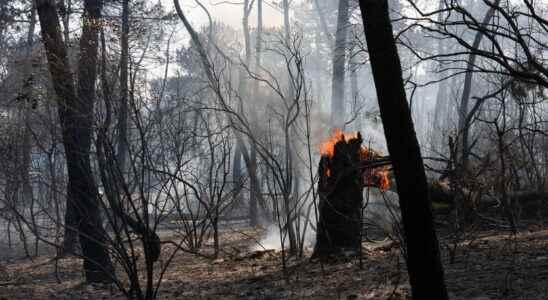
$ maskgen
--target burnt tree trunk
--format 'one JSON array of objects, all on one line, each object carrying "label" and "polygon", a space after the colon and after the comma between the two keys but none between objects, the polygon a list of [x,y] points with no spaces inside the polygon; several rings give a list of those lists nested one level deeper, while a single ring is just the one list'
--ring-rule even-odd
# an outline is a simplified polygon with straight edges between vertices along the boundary
[{"label": "burnt tree trunk", "polygon": [[361,210],[363,199],[363,187],[360,166],[360,154],[362,139],[358,133],[357,138],[351,139],[347,142],[343,137],[335,144],[333,157],[322,155],[318,169],[320,176],[318,191],[320,197],[319,210],[319,219],[317,229],[316,244],[314,249],[313,258],[323,259],[333,255],[337,255],[347,251],[354,254],[359,253],[361,242],[360,226],[361,222]]},{"label": "burnt tree trunk", "polygon": [[69,233],[78,232],[83,255],[85,275],[88,282],[107,282],[112,280],[114,276],[113,267],[105,244],[106,234],[102,226],[97,189],[91,169],[90,154],[95,88],[99,19],[103,2],[90,0],[84,2],[83,27],[80,43],[80,53],[78,73],[78,96],[74,84],[74,79],[69,65],[66,47],[62,39],[55,1],[51,0],[36,0],[36,6],[40,21],[42,38],[48,61],[48,66],[52,79],[53,86],[57,95],[57,104],[64,144],[68,174],[67,217]]},{"label": "burnt tree trunk", "polygon": [[432,211],[428,193],[426,177],[420,149],[416,135],[403,83],[401,66],[388,13],[388,0],[359,0],[363,20],[365,36],[369,53],[381,116],[397,185],[397,189],[402,217],[407,256],[407,265],[413,299],[448,299],[444,278],[444,273],[440,258],[439,246],[432,218]]}]

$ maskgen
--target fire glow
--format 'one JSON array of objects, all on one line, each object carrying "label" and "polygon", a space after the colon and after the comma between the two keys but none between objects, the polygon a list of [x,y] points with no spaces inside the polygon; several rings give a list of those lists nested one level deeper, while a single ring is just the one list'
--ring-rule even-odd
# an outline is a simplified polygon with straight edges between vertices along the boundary
[{"label": "fire glow", "polygon": [[[390,187],[389,172],[389,166],[382,166],[375,168],[367,168],[362,174],[362,180],[363,186],[376,187],[384,191]],[[343,141],[348,143],[350,140],[358,138],[358,132],[346,133],[339,129],[334,129],[332,135],[328,138],[320,143],[319,148],[320,154],[329,158],[332,159],[335,154],[335,145],[339,142]],[[360,161],[363,162],[371,161],[382,156],[374,150],[361,145],[360,152]],[[326,170],[326,177],[331,177],[331,171],[328,167]]]}]

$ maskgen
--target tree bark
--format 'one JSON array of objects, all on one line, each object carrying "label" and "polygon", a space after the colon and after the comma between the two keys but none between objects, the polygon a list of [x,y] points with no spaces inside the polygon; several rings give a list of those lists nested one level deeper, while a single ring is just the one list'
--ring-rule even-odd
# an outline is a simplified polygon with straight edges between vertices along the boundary
[{"label": "tree bark", "polygon": [[78,83],[78,97],[75,90],[73,76],[70,70],[66,48],[61,36],[59,20],[54,0],[35,0],[41,27],[41,31],[53,85],[58,98],[57,103],[65,150],[68,173],[67,215],[71,218],[66,226],[78,231],[84,262],[85,277],[87,282],[110,282],[114,276],[113,267],[105,245],[106,235],[101,222],[97,189],[92,173],[89,155],[90,151],[93,115],[97,58],[98,32],[102,2],[90,0],[84,2],[83,28],[80,43],[80,49]]},{"label": "tree bark", "polygon": [[449,299],[444,281],[444,272],[441,262],[438,242],[432,218],[431,204],[427,189],[427,183],[420,149],[414,128],[402,78],[402,71],[389,17],[387,0],[359,0],[363,21],[365,34],[377,93],[378,101],[389,153],[391,158],[397,186],[404,230],[404,235],[407,251],[407,265],[412,291],[413,299]]},{"label": "tree bark", "polygon": [[316,243],[312,257],[324,260],[330,256],[335,256],[347,251],[355,255],[359,253],[361,244],[360,226],[361,222],[361,209],[363,201],[363,187],[360,169],[360,149],[363,141],[360,134],[358,137],[347,142],[343,138],[334,145],[334,153],[332,157],[322,156],[318,169],[319,178],[318,193],[320,197],[319,206],[319,217],[316,234]]}]

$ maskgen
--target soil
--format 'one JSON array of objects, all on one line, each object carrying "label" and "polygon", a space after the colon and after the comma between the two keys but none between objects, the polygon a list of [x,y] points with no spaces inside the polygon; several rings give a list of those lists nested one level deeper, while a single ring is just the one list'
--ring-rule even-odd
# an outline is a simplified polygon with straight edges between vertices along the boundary
[{"label": "soil", "polygon": [[[222,236],[224,250],[216,260],[180,251],[175,255],[163,277],[158,294],[158,299],[410,299],[410,291],[404,260],[397,244],[388,241],[377,243],[363,243],[362,267],[358,258],[345,258],[325,264],[309,260],[310,250],[305,251],[303,258],[288,258],[286,268],[282,268],[282,252],[273,250],[251,251],[255,239],[260,237],[261,231],[246,229],[239,232],[225,232]],[[499,231],[480,231],[455,243],[446,237],[441,239],[442,251],[446,274],[446,283],[452,299],[548,299],[548,229],[534,228],[515,235]],[[33,259],[0,257],[0,299],[124,299],[123,294],[112,285],[88,285],[83,283],[81,259],[70,257],[57,260],[47,251]],[[175,248],[167,243],[163,246],[161,261],[155,265],[157,269],[166,263],[169,255]],[[163,233],[162,240],[170,239],[169,233]],[[205,254],[211,254],[211,249],[206,247]],[[123,274],[119,272],[118,277],[123,278]]]}]

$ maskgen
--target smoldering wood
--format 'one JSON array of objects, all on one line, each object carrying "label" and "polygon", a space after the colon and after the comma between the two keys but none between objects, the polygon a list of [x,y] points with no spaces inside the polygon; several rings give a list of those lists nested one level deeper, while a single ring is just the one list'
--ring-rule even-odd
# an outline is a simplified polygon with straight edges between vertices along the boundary
[{"label": "smoldering wood", "polygon": [[332,157],[326,156],[321,157],[318,168],[319,179],[318,192],[320,198],[319,207],[319,219],[316,232],[316,244],[312,258],[324,259],[334,255],[345,254],[355,255],[359,253],[361,245],[362,212],[364,183],[362,179],[365,171],[390,164],[390,159],[386,157],[377,157],[373,156],[364,160],[361,153],[363,140],[359,131],[357,137],[346,141],[343,136],[334,146],[334,153]]}]

